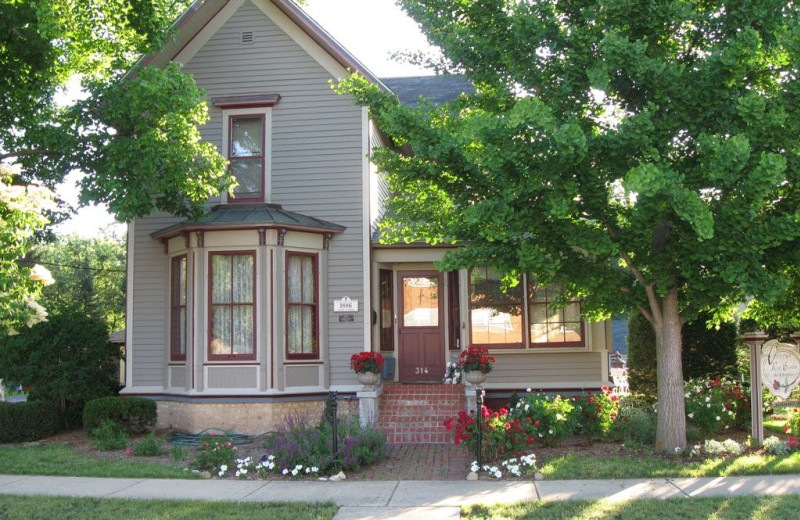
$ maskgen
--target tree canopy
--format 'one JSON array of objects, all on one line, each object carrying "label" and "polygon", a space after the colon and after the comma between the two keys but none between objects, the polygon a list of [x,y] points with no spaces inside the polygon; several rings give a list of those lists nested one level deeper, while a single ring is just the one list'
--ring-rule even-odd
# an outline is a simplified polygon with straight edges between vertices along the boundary
[{"label": "tree canopy", "polygon": [[373,116],[397,146],[376,151],[373,158],[386,173],[394,194],[384,229],[385,239],[458,242],[462,247],[446,256],[438,267],[447,269],[490,264],[512,276],[531,271],[542,283],[558,283],[564,286],[564,299],[580,296],[587,317],[598,319],[627,308],[639,310],[651,322],[657,339],[659,399],[658,449],[686,446],[680,358],[682,324],[707,311],[723,319],[750,294],[771,302],[788,286],[784,268],[800,261],[800,102],[800,28],[797,4],[781,0],[715,1],[673,0],[459,0],[401,0],[403,7],[420,25],[431,42],[442,49],[448,69],[468,74],[477,91],[443,107],[406,108],[361,78],[352,77],[339,87],[370,107]]}]

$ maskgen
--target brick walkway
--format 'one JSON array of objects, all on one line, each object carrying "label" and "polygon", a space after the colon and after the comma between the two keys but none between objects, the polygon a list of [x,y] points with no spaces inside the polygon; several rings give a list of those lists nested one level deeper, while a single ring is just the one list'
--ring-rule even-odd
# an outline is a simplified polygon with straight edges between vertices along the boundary
[{"label": "brick walkway", "polygon": [[358,480],[465,480],[469,471],[468,467],[472,460],[466,449],[451,444],[388,444],[389,454],[387,458],[380,462],[351,475],[347,479]]}]

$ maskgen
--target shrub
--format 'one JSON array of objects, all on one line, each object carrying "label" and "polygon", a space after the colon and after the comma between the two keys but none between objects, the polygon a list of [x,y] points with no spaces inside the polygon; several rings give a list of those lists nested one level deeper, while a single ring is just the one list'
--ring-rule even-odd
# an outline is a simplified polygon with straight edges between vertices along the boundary
[{"label": "shrub", "polygon": [[770,455],[783,456],[789,455],[791,452],[791,448],[787,444],[787,443],[780,439],[775,436],[772,436],[765,439],[763,445],[765,451]]},{"label": "shrub", "polygon": [[158,438],[151,432],[147,437],[137,441],[132,450],[132,454],[136,456],[157,456],[162,453],[161,444],[161,440]]},{"label": "shrub", "polygon": [[[487,460],[495,460],[502,456],[522,456],[530,450],[530,446],[535,440],[529,431],[531,427],[526,428],[526,421],[519,418],[511,418],[508,409],[502,408],[495,412],[483,405],[481,412],[481,454]],[[472,453],[476,452],[478,440],[478,423],[472,414],[462,410],[456,418],[445,421],[445,427],[449,430],[454,431],[454,444],[463,445]]]},{"label": "shrub", "polygon": [[[108,342],[108,334],[104,320],[88,317],[78,312],[63,310],[48,317],[48,321],[21,330],[18,335],[3,338],[0,342],[0,378],[21,382],[32,387],[29,397],[31,401],[49,401],[57,403],[64,426],[79,425],[85,403],[95,398],[115,394],[118,383],[117,377],[119,349]],[[91,427],[99,426],[99,422]]]},{"label": "shrub", "polygon": [[38,440],[56,433],[59,429],[59,423],[58,408],[54,403],[41,401],[18,403],[0,403],[0,443],[19,442],[26,442]]},{"label": "shrub", "polygon": [[573,434],[577,426],[577,421],[573,413],[574,407],[571,400],[557,395],[552,397],[542,393],[529,394],[522,398],[512,410],[508,416],[512,419],[519,419],[521,424],[528,435],[548,446],[556,446],[565,438]]},{"label": "shrub", "polygon": [[338,426],[338,454],[333,454],[332,427],[329,423],[324,423],[319,427],[308,425],[306,419],[295,416],[289,416],[279,430],[268,437],[265,446],[266,454],[260,462],[273,462],[257,469],[267,472],[280,472],[286,475],[298,471],[291,476],[296,476],[302,470],[305,474],[305,468],[317,468],[317,472],[328,472],[337,470],[356,471],[365,465],[371,464],[386,456],[386,439],[381,433],[371,428],[361,428],[357,417],[346,417],[340,420]]},{"label": "shrub", "polygon": [[606,386],[602,386],[602,393],[594,394],[589,391],[584,395],[573,398],[578,426],[578,431],[584,434],[606,438],[610,433],[612,427],[618,416],[619,410],[619,397]]},{"label": "shrub", "polygon": [[88,432],[97,427],[104,421],[108,420],[116,423],[126,432],[130,434],[143,433],[153,428],[156,421],[156,403],[146,398],[114,396],[95,399],[86,404],[83,417],[84,427]]},{"label": "shrub", "polygon": [[732,381],[720,378],[712,380],[689,380],[685,385],[685,405],[687,417],[687,423],[698,428],[706,435],[711,435],[723,429],[733,427],[744,427],[750,421],[749,400],[742,385]]},{"label": "shrub", "polygon": [[725,441],[721,442],[709,439],[704,442],[703,451],[709,455],[715,456],[724,454],[739,455],[744,452],[744,446],[731,439],[726,439]]},{"label": "shrub", "polygon": [[636,445],[641,446],[654,444],[656,436],[656,416],[651,412],[646,409],[634,406],[627,406],[623,404],[620,409],[619,416],[612,426],[610,437],[616,440],[623,442],[627,445]]},{"label": "shrub", "polygon": [[[682,341],[682,368],[685,379],[706,377],[710,376],[709,369],[713,369],[713,376],[733,377],[736,373],[737,357],[737,341],[736,325],[725,323],[716,328],[708,329],[709,314],[701,314],[697,319],[684,325],[681,333]],[[632,391],[646,395],[650,400],[655,400],[657,393],[655,335],[649,322],[638,312],[629,317],[628,350],[629,384]]]},{"label": "shrub", "polygon": [[800,412],[797,407],[795,407],[789,410],[788,417],[784,429],[786,433],[795,437],[800,437]]},{"label": "shrub", "polygon": [[128,439],[126,432],[116,422],[109,420],[104,420],[101,424],[90,432],[91,442],[96,449],[103,451],[108,451],[122,449],[126,446]]},{"label": "shrub", "polygon": [[233,465],[237,448],[226,435],[217,435],[212,431],[201,436],[201,443],[195,459],[191,465],[192,468],[203,471],[217,472],[223,466],[227,467]]}]

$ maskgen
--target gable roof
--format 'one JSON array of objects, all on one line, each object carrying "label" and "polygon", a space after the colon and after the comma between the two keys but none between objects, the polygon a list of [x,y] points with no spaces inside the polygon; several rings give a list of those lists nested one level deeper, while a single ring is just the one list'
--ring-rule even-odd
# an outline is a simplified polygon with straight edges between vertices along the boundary
[{"label": "gable roof", "polygon": [[[163,66],[171,61],[204,29],[221,10],[233,0],[197,0],[172,24],[176,31],[158,53],[143,57],[138,64]],[[314,20],[291,0],[251,0],[255,3],[261,2],[270,3],[276,7],[339,64],[344,68],[360,74],[383,89],[388,90],[385,84],[349,52]]]},{"label": "gable roof", "polygon": [[402,77],[381,78],[382,82],[395,94],[404,105],[413,106],[419,105],[420,95],[437,105],[454,101],[462,93],[470,94],[474,92],[475,88],[465,75],[440,75],[438,76],[424,76]]}]

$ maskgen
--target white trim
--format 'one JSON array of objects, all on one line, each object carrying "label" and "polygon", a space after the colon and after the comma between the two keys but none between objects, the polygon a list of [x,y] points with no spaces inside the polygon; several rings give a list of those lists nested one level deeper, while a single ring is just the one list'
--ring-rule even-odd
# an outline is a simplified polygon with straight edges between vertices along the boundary
[{"label": "white trim", "polygon": [[[222,111],[222,146],[221,154],[227,160],[229,156],[230,135],[229,122],[230,117],[242,115],[264,115],[264,150],[263,193],[265,202],[271,202],[271,154],[272,130],[271,119],[272,107],[255,107],[252,108],[226,109]],[[223,204],[228,202],[228,198],[227,193],[221,193],[220,197]]]},{"label": "white trim", "polygon": [[363,235],[362,246],[363,276],[362,280],[363,286],[364,304],[363,308],[364,316],[364,345],[363,350],[368,351],[372,350],[371,334],[372,314],[371,293],[370,289],[371,285],[371,235],[370,204],[371,196],[370,175],[371,171],[369,156],[370,149],[369,132],[369,115],[367,106],[361,106],[362,122],[362,231]]},{"label": "white trim", "polygon": [[230,0],[178,53],[174,56],[172,60],[186,65],[197,53],[230,18],[244,4],[245,0]]},{"label": "white trim", "polygon": [[313,59],[322,67],[336,79],[342,79],[349,75],[347,70],[340,64],[336,60],[278,8],[272,2],[261,0],[252,0],[255,5],[309,55]]},{"label": "white trim", "polygon": [[132,351],[133,341],[133,316],[134,280],[134,239],[135,229],[134,220],[127,224],[126,278],[126,315],[125,366],[126,375],[125,388],[128,388],[133,382],[132,376],[133,374]]},{"label": "white trim", "polygon": [[160,393],[158,394],[167,393],[179,393],[173,391],[167,392],[165,388],[161,386],[142,386],[138,387],[132,386],[127,386],[118,393],[125,395],[126,394],[139,394]]}]

